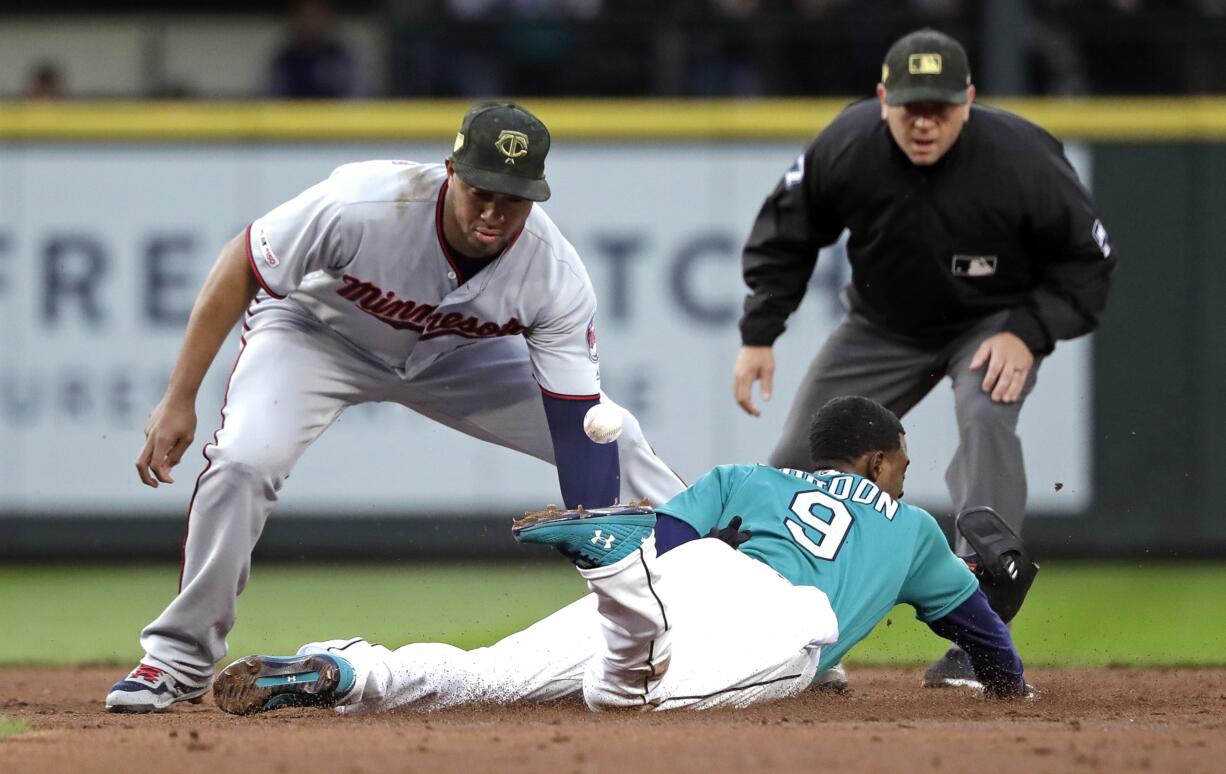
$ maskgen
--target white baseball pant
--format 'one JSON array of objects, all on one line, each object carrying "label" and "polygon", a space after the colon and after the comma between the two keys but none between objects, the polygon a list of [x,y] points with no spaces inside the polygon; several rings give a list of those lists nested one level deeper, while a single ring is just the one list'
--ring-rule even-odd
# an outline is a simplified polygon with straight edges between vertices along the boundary
[{"label": "white baseball pant", "polygon": [[334,652],[352,662],[358,675],[355,687],[339,711],[347,713],[381,711],[400,707],[429,711],[464,705],[548,701],[580,693],[591,710],[631,708],[658,710],[736,707],[793,696],[809,688],[816,673],[821,646],[837,641],[839,626],[825,594],[817,588],[795,586],[764,564],[712,538],[694,540],[658,558],[651,537],[638,552],[609,567],[581,571],[593,592],[533,625],[492,645],[468,651],[441,643],[415,643],[392,650],[359,638],[311,643],[298,652]]}]

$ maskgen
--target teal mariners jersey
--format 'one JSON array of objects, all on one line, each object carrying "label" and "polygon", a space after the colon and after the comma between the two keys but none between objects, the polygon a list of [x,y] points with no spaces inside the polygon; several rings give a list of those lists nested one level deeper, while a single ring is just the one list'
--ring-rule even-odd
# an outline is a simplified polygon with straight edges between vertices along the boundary
[{"label": "teal mariners jersey", "polygon": [[827,595],[838,620],[839,642],[822,650],[820,669],[834,665],[900,602],[915,606],[919,620],[930,622],[943,617],[968,599],[978,587],[977,579],[951,549],[935,520],[925,510],[897,501],[861,476],[828,470],[813,473],[756,465],[727,465],[715,468],[657,510],[690,524],[699,535],[705,535],[714,527],[724,527],[738,514],[753,537],[739,547],[742,552],[769,565],[795,585],[816,586]]}]

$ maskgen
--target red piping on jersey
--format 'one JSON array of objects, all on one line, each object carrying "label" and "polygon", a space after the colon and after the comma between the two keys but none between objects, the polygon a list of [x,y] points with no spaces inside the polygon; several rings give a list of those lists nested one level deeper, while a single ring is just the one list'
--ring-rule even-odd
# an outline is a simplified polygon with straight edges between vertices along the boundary
[{"label": "red piping on jersey", "polygon": [[576,401],[582,401],[599,400],[600,394],[584,395],[571,395],[552,392],[542,387],[540,389],[545,396],[557,399]]},{"label": "red piping on jersey", "polygon": [[457,280],[461,285],[465,281],[458,266],[452,257],[443,232],[443,226],[444,198],[449,184],[449,180],[444,180],[439,193],[436,208],[436,233],[439,244],[444,256],[457,278]]},{"label": "red piping on jersey", "polygon": [[[449,180],[444,180],[439,193],[436,208],[436,233],[438,242],[446,260],[455,274],[458,284],[464,284],[468,278],[464,277],[453,257],[445,237],[443,227],[444,202],[445,194],[448,188]],[[491,263],[511,249],[523,232],[522,224],[498,255],[490,259]]]},{"label": "red piping on jersey", "polygon": [[271,290],[263,278],[256,264],[251,246],[251,232],[253,224],[249,224],[245,231],[246,252],[249,264],[256,278],[258,283],[267,294],[276,299],[282,299],[285,297]]},{"label": "red piping on jersey", "polygon": [[[181,593],[186,561],[186,547],[190,530],[190,518],[199,489],[201,480],[211,467],[212,459],[207,455],[208,443],[202,449],[202,455],[206,460],[206,465],[197,478],[189,504],[184,530],[181,549],[181,561],[178,589]],[[246,335],[251,329],[246,319],[243,321],[243,333],[240,337],[241,347],[227,379],[223,402],[220,410],[221,422],[219,427],[213,436],[212,446],[217,446],[219,433],[224,429],[225,411],[232,379],[247,345]],[[249,307],[246,314],[250,314],[255,305],[260,304],[257,298]],[[247,253],[250,257],[250,247]],[[248,226],[248,238],[250,229]]]}]

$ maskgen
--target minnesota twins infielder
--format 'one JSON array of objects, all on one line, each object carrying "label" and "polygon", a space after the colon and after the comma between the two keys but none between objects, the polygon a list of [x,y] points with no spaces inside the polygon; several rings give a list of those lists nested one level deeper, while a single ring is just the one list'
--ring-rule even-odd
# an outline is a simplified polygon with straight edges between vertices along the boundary
[{"label": "minnesota twins infielder", "polygon": [[551,140],[544,124],[517,105],[479,105],[466,115],[447,164],[377,161],[341,166],[330,177],[259,219],[224,249],[196,303],[166,395],[152,413],[137,468],[145,484],[173,483],[171,472],[195,434],[195,394],[221,343],[245,309],[243,346],[228,385],[221,428],[203,451],[207,461],[191,501],[179,595],[141,634],[145,657],[106,697],[108,711],[161,711],[177,701],[198,699],[206,690],[235,619],[235,599],[247,581],[252,551],[284,481],[302,452],[350,405],[391,400],[471,436],[557,463],[563,501],[597,507],[641,497],[663,503],[684,485],[653,453],[634,418],[626,412],[617,444],[596,444],[582,432],[584,414],[602,401],[595,343],[595,295],[579,255],[536,203],[550,197],[543,166]]}]

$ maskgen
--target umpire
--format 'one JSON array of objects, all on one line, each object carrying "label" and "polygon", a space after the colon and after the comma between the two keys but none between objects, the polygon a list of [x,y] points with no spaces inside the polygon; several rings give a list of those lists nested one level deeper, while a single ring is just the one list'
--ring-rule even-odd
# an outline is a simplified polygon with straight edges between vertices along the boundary
[{"label": "umpire", "polygon": [[[896,41],[886,55],[876,99],[851,104],[816,137],[765,201],[743,251],[743,275],[749,291],[740,325],[742,345],[734,369],[734,395],[743,410],[757,417],[751,387],[759,380],[762,399],[769,400],[775,364],[771,346],[801,301],[819,252],[847,229],[852,281],[845,297],[848,313],[822,346],[804,378],[770,462],[774,466],[810,469],[806,432],[812,414],[834,396],[861,395],[877,400],[902,417],[946,376],[952,379],[960,444],[945,476],[955,509],[990,505],[1020,534],[1026,499],[1026,479],[1016,426],[1023,401],[1034,387],[1038,365],[1059,340],[1084,336],[1100,324],[1115,258],[1091,200],[1053,136],[1015,114],[975,105],[967,54],[957,40],[925,28]],[[926,672],[926,686],[974,677],[964,653],[955,648]]]}]

